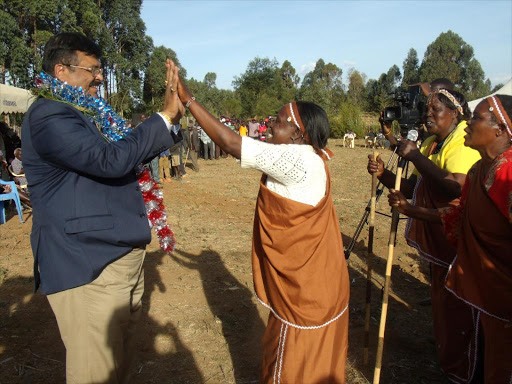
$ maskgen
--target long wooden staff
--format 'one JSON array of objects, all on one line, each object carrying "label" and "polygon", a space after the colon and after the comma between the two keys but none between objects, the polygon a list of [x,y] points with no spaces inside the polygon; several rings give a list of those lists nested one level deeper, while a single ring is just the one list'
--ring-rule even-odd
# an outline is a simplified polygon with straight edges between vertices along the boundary
[{"label": "long wooden staff", "polygon": [[[399,217],[399,213],[397,207],[393,207],[392,212],[392,219],[388,247],[388,255],[387,259],[385,280],[379,331],[378,345],[377,349],[376,362],[374,372],[373,384],[379,384],[382,362],[386,321],[388,305],[389,291],[393,261],[394,248]],[[398,191],[400,190],[402,172],[405,166],[406,160],[402,158],[399,162],[397,169],[394,189]]]},{"label": "long wooden staff", "polygon": [[[369,231],[367,261],[367,273],[366,296],[365,330],[364,337],[364,342],[363,361],[364,365],[368,365],[369,336],[371,308],[372,268],[373,245],[374,235],[374,226],[376,202],[377,176],[374,172],[372,176],[371,195],[369,225]],[[373,153],[373,161],[377,161],[378,152],[374,150]]]}]

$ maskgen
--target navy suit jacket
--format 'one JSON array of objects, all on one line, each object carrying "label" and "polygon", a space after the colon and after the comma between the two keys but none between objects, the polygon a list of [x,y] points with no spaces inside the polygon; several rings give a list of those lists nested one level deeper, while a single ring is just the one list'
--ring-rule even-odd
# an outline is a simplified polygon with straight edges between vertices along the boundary
[{"label": "navy suit jacket", "polygon": [[151,235],[144,203],[134,169],[140,164],[148,161],[182,139],[169,132],[162,117],[155,115],[148,119],[123,139],[116,142],[107,142],[93,123],[81,112],[69,105],[59,102],[40,98],[29,108],[22,125],[23,163],[33,208],[33,222],[31,242],[34,259],[35,290],[40,286],[41,293],[50,294],[86,284],[97,278],[105,266],[131,251],[134,247],[143,246],[151,241]]}]

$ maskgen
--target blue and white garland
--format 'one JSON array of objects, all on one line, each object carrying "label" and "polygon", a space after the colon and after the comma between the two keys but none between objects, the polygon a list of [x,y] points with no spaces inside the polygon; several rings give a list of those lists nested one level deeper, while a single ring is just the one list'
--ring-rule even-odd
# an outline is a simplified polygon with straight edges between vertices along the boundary
[{"label": "blue and white garland", "polygon": [[46,73],[42,72],[35,79],[35,87],[41,90],[40,95],[47,97],[44,93],[45,89],[57,100],[71,104],[84,112],[96,126],[100,128],[103,135],[109,141],[117,141],[129,134],[131,130],[124,119],[115,113],[111,106],[102,97],[95,97],[87,93],[81,87],[72,86]]}]

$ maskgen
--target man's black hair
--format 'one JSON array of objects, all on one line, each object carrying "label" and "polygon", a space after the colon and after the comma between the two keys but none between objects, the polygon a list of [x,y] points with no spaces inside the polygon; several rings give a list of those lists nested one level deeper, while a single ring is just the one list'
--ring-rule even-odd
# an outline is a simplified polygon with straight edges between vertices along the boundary
[{"label": "man's black hair", "polygon": [[453,90],[454,86],[453,82],[450,80],[446,78],[437,78],[430,83],[431,88],[438,87],[436,88],[441,88],[449,90]]},{"label": "man's black hair", "polygon": [[301,119],[305,127],[305,129],[311,140],[312,146],[316,148],[321,149],[326,146],[330,131],[330,127],[327,115],[323,108],[316,104],[311,102],[299,101],[296,104]]},{"label": "man's black hair", "polygon": [[56,35],[49,39],[45,46],[42,67],[45,72],[53,76],[55,75],[54,68],[57,63],[78,65],[76,52],[79,51],[83,52],[87,55],[100,59],[102,53],[100,47],[91,39],[82,34],[74,32],[64,32]]}]

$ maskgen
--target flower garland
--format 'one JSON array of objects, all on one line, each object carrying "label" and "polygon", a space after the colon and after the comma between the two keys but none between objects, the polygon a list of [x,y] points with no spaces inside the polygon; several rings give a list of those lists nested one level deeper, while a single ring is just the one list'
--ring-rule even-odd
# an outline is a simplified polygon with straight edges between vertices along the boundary
[{"label": "flower garland", "polygon": [[[39,96],[70,104],[85,114],[99,129],[104,138],[109,142],[115,142],[127,136],[131,131],[123,118],[116,114],[110,105],[104,99],[87,94],[81,87],[72,86],[42,71],[35,79],[35,93]],[[168,253],[174,252],[175,237],[173,232],[167,223],[167,217],[163,203],[163,194],[157,184],[151,177],[147,168],[139,166],[136,170],[148,218],[157,235],[161,249]]]}]

